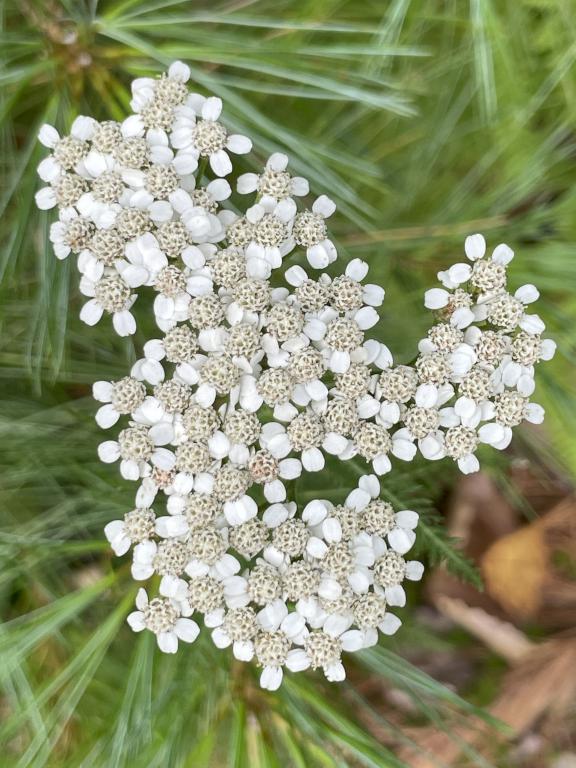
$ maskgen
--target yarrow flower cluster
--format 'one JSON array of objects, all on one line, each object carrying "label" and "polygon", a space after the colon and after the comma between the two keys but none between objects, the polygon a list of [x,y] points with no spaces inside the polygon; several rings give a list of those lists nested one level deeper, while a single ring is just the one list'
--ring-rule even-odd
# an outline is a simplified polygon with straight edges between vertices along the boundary
[{"label": "yarrow flower cluster", "polygon": [[[59,207],[50,235],[58,259],[76,253],[82,293],[88,298],[80,317],[91,326],[108,313],[119,336],[134,334],[137,325],[131,309],[140,294],[151,288],[158,336],[146,342],[139,359],[123,379],[94,383],[98,426],[118,431],[97,449],[102,462],[118,462],[122,476],[136,484],[134,508],[104,529],[116,556],[132,552],[132,575],[137,582],[160,576],[159,595],[150,599],[143,588],[128,622],[135,631],[153,631],[162,652],[175,653],[180,642],[194,642],[203,623],[219,648],[231,647],[235,658],[260,665],[262,687],[278,688],[284,672],[321,668],[329,681],[345,679],[342,654],[371,646],[401,626],[393,608],[405,605],[404,581],[421,579],[423,565],[406,557],[414,542],[418,514],[389,504],[379,478],[392,470],[392,460],[411,461],[419,451],[426,459],[452,458],[463,473],[479,469],[475,452],[480,442],[504,449],[516,424],[542,421],[543,409],[531,401],[535,364],[554,355],[554,343],[541,337],[545,325],[525,308],[539,296],[533,285],[508,294],[506,269],[513,251],[500,244],[489,257],[481,234],[466,238],[466,261],[438,274],[443,287],[426,292],[426,307],[437,311],[437,320],[421,343],[415,365],[394,365],[389,349],[366,334],[378,321],[385,290],[366,281],[369,266],[358,258],[349,262],[341,275],[332,277],[324,271],[338,256],[326,224],[336,207],[324,194],[305,207],[309,182],[288,172],[288,157],[273,153],[260,173],[243,173],[235,191],[252,199],[240,215],[224,205],[231,195],[232,156],[250,152],[251,140],[229,132],[220,119],[221,99],[188,92],[189,67],[176,61],[160,79],[141,78],[132,83],[132,115],[121,123],[78,117],[64,138],[52,126],[42,126],[39,139],[52,152],[38,167],[45,186],[36,195],[39,208]],[[367,467],[356,488],[338,502],[317,499],[302,507],[293,496],[291,483],[304,473],[322,472],[330,455],[343,462],[356,457]],[[309,269],[290,262],[296,254],[305,256]]]}]

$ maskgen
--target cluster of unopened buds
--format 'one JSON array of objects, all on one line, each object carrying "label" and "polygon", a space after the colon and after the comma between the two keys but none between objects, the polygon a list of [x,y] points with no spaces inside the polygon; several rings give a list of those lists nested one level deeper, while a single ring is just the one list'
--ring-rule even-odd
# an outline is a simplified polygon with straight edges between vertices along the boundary
[{"label": "cluster of unopened buds", "polygon": [[[122,123],[78,117],[64,138],[51,126],[42,127],[39,140],[52,151],[38,169],[47,185],[36,194],[39,208],[59,207],[59,218],[50,230],[56,256],[77,255],[81,292],[89,298],[80,315],[90,326],[109,314],[117,334],[130,335],[137,329],[132,307],[141,288],[152,288],[158,337],[145,343],[141,357],[124,379],[94,383],[93,396],[102,404],[95,418],[102,428],[120,427],[117,437],[98,446],[102,462],[119,462],[121,476],[137,484],[134,508],[104,530],[117,556],[132,550],[132,576],[139,581],[159,576],[159,595],[150,599],[142,588],[128,623],[136,631],[151,630],[163,652],[175,653],[179,640],[190,643],[198,637],[200,616],[218,648],[232,646],[235,658],[261,666],[261,686],[276,689],[284,672],[321,668],[329,681],[343,680],[342,652],[364,649],[397,630],[401,622],[392,609],[405,603],[404,581],[421,579],[423,565],[406,557],[415,540],[418,514],[383,501],[380,478],[392,469],[392,460],[411,461],[418,452],[431,461],[449,456],[465,474],[479,469],[475,452],[482,442],[503,450],[510,442],[512,428],[524,421],[541,422],[543,409],[529,400],[534,388],[534,365],[554,354],[554,343],[541,337],[545,325],[526,309],[539,295],[532,284],[508,294],[506,273],[513,251],[503,244],[487,255],[484,237],[472,234],[465,242],[466,260],[439,274],[443,287],[426,292],[426,306],[438,313],[413,365],[394,365],[389,348],[365,335],[376,323],[385,290],[366,281],[368,264],[354,258],[337,278],[323,272],[338,256],[325,224],[336,208],[327,196],[318,197],[309,208],[296,203],[310,194],[307,180],[289,175],[287,156],[273,153],[259,174],[246,173],[237,177],[236,192],[253,198],[243,214],[225,204],[232,194],[230,155],[250,152],[250,139],[230,133],[220,119],[221,99],[188,92],[189,67],[177,61],[160,79],[138,78],[132,86],[134,113]],[[367,472],[341,503],[317,499],[302,507],[293,496],[293,482],[303,473],[322,472],[327,456],[364,463]]]}]

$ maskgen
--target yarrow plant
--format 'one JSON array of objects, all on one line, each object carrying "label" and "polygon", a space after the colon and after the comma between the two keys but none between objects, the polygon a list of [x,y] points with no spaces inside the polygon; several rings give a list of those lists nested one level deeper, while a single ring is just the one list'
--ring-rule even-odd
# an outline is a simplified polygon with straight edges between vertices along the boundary
[{"label": "yarrow plant", "polygon": [[[118,462],[122,476],[136,484],[134,507],[104,529],[116,556],[132,552],[132,576],[139,582],[159,576],[158,595],[150,598],[142,587],[128,621],[133,630],[154,632],[160,649],[170,654],[198,637],[201,621],[218,648],[231,647],[235,658],[261,666],[261,686],[273,690],[281,684],[283,672],[321,668],[329,681],[345,679],[342,654],[369,647],[401,626],[394,609],[405,605],[404,581],[421,579],[423,565],[409,558],[419,517],[415,511],[395,508],[381,497],[381,477],[393,470],[393,461],[411,461],[419,451],[427,460],[452,459],[465,474],[479,469],[476,451],[481,442],[503,450],[521,421],[542,422],[544,410],[532,400],[535,364],[554,355],[555,343],[542,337],[544,322],[527,308],[539,295],[532,284],[507,292],[507,267],[514,253],[502,243],[489,254],[482,234],[465,239],[465,260],[438,274],[443,287],[427,291],[424,304],[437,314],[413,365],[395,365],[388,347],[370,337],[385,290],[367,281],[368,264],[354,258],[336,278],[323,271],[338,258],[326,224],[336,207],[325,195],[309,201],[309,182],[290,174],[286,155],[273,153],[260,172],[239,175],[235,192],[251,199],[241,211],[230,203],[233,157],[251,151],[250,139],[230,133],[221,119],[221,99],[188,92],[189,67],[177,61],[159,79],[141,78],[132,83],[132,114],[122,123],[77,117],[67,137],[45,124],[39,140],[52,151],[37,169],[46,186],[36,194],[40,209],[59,208],[50,236],[58,259],[76,254],[84,303],[80,317],[91,326],[108,314],[121,337],[135,333],[134,302],[151,288],[158,337],[147,341],[136,363],[123,379],[94,383],[98,425],[116,434],[98,446],[102,462]],[[291,483],[304,473],[321,472],[329,455],[344,463],[356,456],[367,469],[338,505],[318,498],[302,506],[294,496]],[[302,254],[310,268],[293,263]]]}]

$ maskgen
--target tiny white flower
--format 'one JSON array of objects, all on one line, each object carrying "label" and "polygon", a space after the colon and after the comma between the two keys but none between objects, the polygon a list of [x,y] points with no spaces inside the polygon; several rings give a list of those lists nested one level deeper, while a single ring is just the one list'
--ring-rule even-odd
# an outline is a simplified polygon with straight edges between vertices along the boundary
[{"label": "tiny white flower", "polygon": [[125,250],[125,259],[117,262],[116,267],[124,280],[130,287],[134,288],[144,285],[152,285],[160,271],[168,265],[168,260],[165,254],[161,250],[157,240],[152,233],[146,233],[135,240],[127,243]]},{"label": "tiny white flower", "polygon": [[117,441],[112,440],[101,443],[98,448],[98,455],[103,463],[112,463],[120,460],[120,470],[123,477],[129,480],[136,480],[147,475],[152,466],[165,470],[169,470],[173,468],[175,460],[174,453],[160,446],[165,444],[166,436],[163,424],[158,431],[153,427],[149,429],[143,425],[134,424],[121,431]]},{"label": "tiny white flower", "polygon": [[228,152],[235,154],[246,154],[252,149],[252,142],[246,137],[236,134],[228,134],[227,130],[218,120],[222,110],[222,101],[216,97],[204,98],[196,95],[195,104],[195,109],[185,106],[176,108],[176,117],[170,139],[173,147],[180,149],[189,148],[197,153],[199,157],[207,157],[214,173],[218,176],[223,177],[229,175],[232,170],[232,164]]},{"label": "tiny white flower", "polygon": [[115,270],[109,269],[97,280],[93,280],[84,274],[80,282],[80,291],[91,299],[82,308],[79,318],[89,325],[94,325],[98,323],[104,313],[112,314],[113,325],[117,335],[124,336],[135,334],[136,328],[136,322],[130,310],[137,296],[131,293],[130,287]]},{"label": "tiny white flower", "polygon": [[311,211],[305,211],[296,215],[292,231],[292,235],[296,244],[305,248],[308,262],[314,269],[324,269],[337,258],[337,252],[335,246],[327,236],[327,228],[324,220],[334,213],[336,207],[332,200],[323,194],[314,203]]},{"label": "tiny white flower", "polygon": [[187,617],[190,613],[189,608],[183,601],[171,596],[159,597],[149,601],[146,591],[141,588],[138,592],[136,600],[137,611],[131,613],[127,618],[128,623],[135,633],[147,629],[151,631],[156,635],[158,647],[165,653],[177,653],[179,640],[189,643],[194,642],[200,631],[198,624]]},{"label": "tiny white flower", "polygon": [[266,195],[280,200],[295,196],[306,196],[309,191],[309,185],[307,180],[301,177],[293,177],[286,171],[289,161],[287,156],[281,153],[274,153],[269,157],[262,174],[248,173],[238,176],[237,189],[240,194],[248,194],[256,191],[261,195]]}]

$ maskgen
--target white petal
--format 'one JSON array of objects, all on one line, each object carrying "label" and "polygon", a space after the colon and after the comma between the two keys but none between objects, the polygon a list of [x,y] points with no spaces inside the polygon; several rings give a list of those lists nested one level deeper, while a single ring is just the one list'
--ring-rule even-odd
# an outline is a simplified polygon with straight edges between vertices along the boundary
[{"label": "white petal", "polygon": [[126,336],[133,335],[136,331],[136,322],[134,317],[128,309],[120,312],[115,312],[112,319],[114,328],[119,336],[125,337]]},{"label": "white petal", "polygon": [[97,121],[94,118],[82,115],[75,118],[72,124],[70,133],[75,138],[82,140],[91,140],[98,125]]},{"label": "white petal", "polygon": [[100,320],[104,311],[102,307],[95,299],[90,299],[82,308],[80,314],[80,319],[88,325],[93,326]]},{"label": "white petal", "polygon": [[465,253],[470,260],[474,261],[483,257],[486,250],[486,242],[484,237],[480,234],[475,234],[467,237],[465,241]]},{"label": "white petal", "polygon": [[257,189],[258,185],[259,178],[257,174],[253,173],[246,173],[238,177],[237,184],[237,191],[241,194],[249,194],[253,192]]},{"label": "white petal", "polygon": [[311,526],[317,525],[326,518],[328,511],[325,503],[319,500],[315,500],[308,503],[304,508],[302,512],[302,519]]},{"label": "white petal", "polygon": [[386,587],[385,592],[387,604],[394,606],[403,607],[406,603],[406,595],[403,587],[399,585],[397,585],[390,587]]},{"label": "white petal", "polygon": [[430,435],[419,441],[419,448],[424,458],[431,460],[438,460],[444,456],[444,450],[442,442],[436,437],[432,435]]},{"label": "white petal", "polygon": [[149,212],[150,216],[154,222],[159,223],[170,221],[173,214],[173,209],[169,202],[165,201],[156,201],[149,205]]},{"label": "white petal", "polygon": [[177,652],[178,648],[178,638],[175,632],[171,631],[166,632],[160,632],[157,636],[157,642],[159,649],[165,653],[173,654]]},{"label": "white petal", "polygon": [[379,306],[383,303],[385,296],[384,288],[378,285],[372,284],[368,284],[364,286],[363,295],[363,299],[366,304],[374,307]]},{"label": "white petal", "polygon": [[230,134],[226,143],[227,150],[228,149],[235,154],[246,154],[250,152],[252,148],[252,141],[248,137],[238,134]]},{"label": "white petal", "polygon": [[353,652],[357,651],[364,647],[364,637],[362,632],[358,630],[350,630],[345,632],[341,637],[342,647],[344,651]]},{"label": "white petal", "polygon": [[425,291],[425,307],[431,309],[440,309],[447,305],[450,295],[445,289],[435,288]]},{"label": "white petal", "polygon": [[396,513],[395,518],[397,525],[403,528],[412,530],[416,528],[419,520],[419,515],[415,512],[411,510],[402,510]]},{"label": "white petal", "polygon": [[250,641],[235,641],[233,645],[233,654],[235,658],[241,661],[248,662],[253,658],[254,654],[254,644]]},{"label": "white petal", "polygon": [[214,567],[216,573],[220,578],[221,580],[226,579],[235,574],[240,570],[240,564],[236,558],[229,554],[224,554]]},{"label": "white petal", "polygon": [[208,184],[206,188],[213,200],[220,202],[230,197],[232,191],[229,182],[224,179],[215,179]]},{"label": "white petal", "polygon": [[340,522],[336,518],[330,517],[322,522],[322,533],[328,543],[338,543],[342,538],[342,530]]},{"label": "white petal", "polygon": [[121,123],[121,129],[122,135],[126,138],[134,137],[143,135],[144,131],[144,125],[142,119],[139,115],[132,115]]},{"label": "white petal", "polygon": [[104,526],[104,531],[105,535],[109,542],[116,538],[124,533],[125,529],[125,523],[121,520],[113,520]]},{"label": "white petal", "polygon": [[463,329],[469,326],[476,318],[473,312],[468,307],[460,307],[453,312],[450,319],[450,324],[459,329]]},{"label": "white petal", "polygon": [[297,287],[301,285],[308,279],[307,274],[303,268],[298,265],[294,265],[287,269],[284,276],[287,282],[292,286]]},{"label": "white petal", "polygon": [[283,619],[279,629],[291,639],[296,640],[306,629],[306,623],[303,616],[296,612],[291,612]]},{"label": "white petal", "polygon": [[316,269],[325,269],[330,263],[330,255],[322,243],[320,243],[312,246],[307,249],[307,260],[312,267]]},{"label": "white petal", "polygon": [[539,298],[539,292],[535,286],[531,284],[525,284],[518,289],[514,294],[515,298],[525,304],[533,303],[535,301]]},{"label": "white petal", "polygon": [[387,611],[382,622],[378,626],[381,632],[386,635],[392,635],[401,627],[401,622],[399,618],[393,614],[392,614]]},{"label": "white petal", "polygon": [[258,509],[256,502],[251,498],[246,495],[235,501],[227,501],[224,505],[224,514],[226,518],[231,525],[239,525],[253,518],[257,515]]},{"label": "white petal", "polygon": [[123,279],[129,287],[135,288],[146,284],[150,277],[150,273],[144,266],[134,265],[133,264],[123,267],[119,263],[118,267]]},{"label": "white petal", "polygon": [[336,209],[335,203],[329,198],[325,195],[322,195],[317,198],[312,207],[313,212],[318,215],[322,216],[323,218],[327,218],[331,216]]},{"label": "white petal", "polygon": [[438,398],[438,388],[433,383],[427,383],[419,386],[416,391],[415,397],[416,405],[423,408],[432,408],[436,405]]},{"label": "white petal", "polygon": [[375,458],[372,463],[374,470],[377,474],[382,475],[388,473],[391,469],[391,463],[389,458],[385,455],[380,455]]},{"label": "white petal", "polygon": [[214,458],[221,459],[227,455],[230,449],[230,441],[222,432],[218,431],[208,440],[208,446],[211,454]]},{"label": "white petal", "polygon": [[286,497],[286,490],[283,483],[277,478],[276,480],[266,483],[264,487],[264,495],[267,501],[271,503],[277,503],[285,501]]},{"label": "white petal", "polygon": [[538,315],[535,314],[531,315],[524,315],[519,324],[520,328],[531,335],[538,335],[544,332],[545,328],[545,324]]},{"label": "white petal", "polygon": [[142,611],[147,607],[148,603],[148,597],[145,588],[139,588],[137,593],[136,600],[136,605],[139,610]]},{"label": "white petal", "polygon": [[156,448],[152,456],[152,463],[160,469],[167,471],[171,470],[174,466],[175,462],[175,455],[170,451],[164,448]]},{"label": "white petal", "polygon": [[345,501],[345,505],[350,508],[354,509],[359,512],[366,508],[366,507],[370,502],[373,497],[366,489],[359,487],[350,492]]},{"label": "white petal", "polygon": [[379,316],[376,310],[370,306],[366,306],[355,312],[354,318],[356,322],[361,330],[367,330],[377,324],[379,320]]},{"label": "white petal", "polygon": [[56,196],[54,190],[50,187],[44,187],[35,193],[35,200],[37,207],[41,210],[47,210],[56,206],[57,202]]},{"label": "white petal", "polygon": [[545,412],[542,406],[538,404],[534,403],[529,403],[526,408],[526,420],[534,424],[541,424],[543,421],[545,416]]},{"label": "white petal", "polygon": [[273,666],[265,666],[260,677],[260,686],[264,689],[274,691],[280,687],[283,677],[283,672],[281,667]]},{"label": "white petal", "polygon": [[189,80],[190,76],[190,70],[189,66],[184,63],[180,61],[174,61],[170,66],[168,70],[168,74],[170,78],[177,80],[183,83],[185,83]]},{"label": "white petal", "polygon": [[61,172],[60,167],[53,157],[48,157],[41,161],[37,168],[37,173],[41,180],[48,183],[53,182],[57,179]]},{"label": "white petal", "polygon": [[413,546],[415,539],[415,535],[413,531],[407,530],[400,528],[395,528],[389,533],[387,537],[391,547],[394,550],[400,554],[405,554]]},{"label": "white petal", "polygon": [[291,181],[291,191],[293,195],[300,196],[304,196],[308,195],[310,190],[309,186],[309,182],[303,177],[293,177]]},{"label": "white petal", "polygon": [[[454,404],[454,412],[463,422],[472,419],[476,413],[477,405],[475,401],[468,397],[459,397]],[[456,426],[456,424],[452,424],[449,426]]]},{"label": "white petal", "polygon": [[499,244],[494,250],[492,256],[492,260],[495,262],[503,265],[507,265],[512,260],[514,256],[514,252],[510,247],[505,244]]},{"label": "white petal", "polygon": [[127,621],[129,625],[134,632],[140,632],[146,628],[144,613],[141,611],[136,611],[131,613],[127,617]]},{"label": "white petal", "polygon": [[102,428],[106,429],[116,424],[120,416],[120,415],[111,404],[106,404],[99,409],[96,414],[95,419],[98,425]]},{"label": "white petal", "polygon": [[93,384],[92,389],[93,398],[100,402],[108,403],[111,401],[114,389],[113,384],[107,381],[98,381]]},{"label": "white petal", "polygon": [[335,373],[344,373],[349,369],[351,361],[350,353],[346,351],[332,351],[329,361],[329,368]]},{"label": "white petal", "polygon": [[517,381],[517,389],[520,394],[526,397],[532,395],[535,389],[535,382],[532,374],[522,374]]},{"label": "white petal", "polygon": [[424,567],[422,563],[418,561],[410,561],[406,563],[406,577],[410,580],[414,581],[418,581],[422,578],[424,571]]},{"label": "white petal", "polygon": [[219,150],[210,156],[210,165],[215,174],[222,177],[231,173],[232,169],[232,164],[228,155],[224,150]]},{"label": "white petal", "polygon": [[310,659],[303,649],[294,649],[288,652],[285,666],[292,672],[304,671],[310,667]]},{"label": "white petal", "polygon": [[328,391],[327,387],[324,383],[319,380],[315,380],[311,382],[308,382],[305,386],[306,391],[311,398],[316,401],[325,400],[328,396]]},{"label": "white petal", "polygon": [[60,138],[58,131],[50,124],[43,124],[40,129],[38,135],[38,141],[46,147],[53,150]]},{"label": "white petal", "polygon": [[187,618],[178,618],[175,624],[174,631],[178,638],[188,643],[194,642],[199,635],[200,629],[196,622]]},{"label": "white petal", "polygon": [[342,592],[342,587],[335,579],[323,577],[318,588],[318,595],[327,600],[334,600],[341,596]]},{"label": "white petal", "polygon": [[222,649],[231,646],[232,642],[230,638],[224,630],[218,627],[214,629],[211,635],[214,643],[218,648]]},{"label": "white petal", "polygon": [[323,629],[327,634],[333,637],[338,637],[348,630],[353,622],[353,617],[336,614],[331,614],[326,620],[324,624]]},{"label": "white petal", "polygon": [[270,528],[275,528],[288,519],[289,515],[287,507],[281,503],[277,503],[272,505],[264,512],[263,519],[266,525]]},{"label": "white petal", "polygon": [[291,480],[300,477],[302,470],[301,462],[297,459],[291,458],[293,459],[284,459],[279,462],[279,473],[281,478]]},{"label": "white petal", "polygon": [[377,498],[380,493],[380,482],[376,475],[364,475],[359,479],[358,486],[363,490],[369,493],[372,498]]},{"label": "white petal", "polygon": [[203,494],[211,494],[213,490],[214,483],[214,479],[213,475],[207,472],[199,473],[195,478],[194,487],[197,492]]},{"label": "white petal", "polygon": [[500,442],[504,438],[505,434],[504,427],[499,424],[493,423],[482,425],[478,431],[479,440],[490,445],[494,445]]},{"label": "white petal", "polygon": [[458,286],[470,279],[472,271],[471,266],[468,264],[459,263],[451,266],[447,273],[450,281],[451,285]]},{"label": "white petal", "polygon": [[365,574],[358,570],[351,574],[348,578],[348,582],[353,591],[358,594],[363,594],[367,592],[369,588],[370,584],[368,577]]},{"label": "white petal", "polygon": [[326,554],[328,550],[327,544],[323,541],[317,537],[311,536],[308,540],[306,544],[306,551],[308,555],[314,558],[318,559],[322,559]]},{"label": "white petal", "polygon": [[210,97],[205,99],[201,109],[202,118],[205,120],[213,121],[217,121],[222,111],[222,100],[217,97]]},{"label": "white petal", "polygon": [[145,581],[149,579],[154,573],[154,568],[152,565],[145,563],[138,563],[134,562],[131,567],[131,574],[133,578],[137,581]]},{"label": "white petal", "polygon": [[346,674],[344,666],[341,662],[334,662],[324,667],[323,670],[327,680],[330,682],[341,682],[346,679]]},{"label": "white petal", "polygon": [[479,471],[480,465],[478,459],[473,454],[469,454],[463,457],[462,457],[457,460],[457,464],[460,470],[464,474],[470,474]]},{"label": "white petal", "polygon": [[286,605],[282,599],[277,599],[272,602],[267,604],[257,615],[257,618],[260,625],[265,631],[276,631],[280,626],[282,622],[288,615],[288,610]]},{"label": "white petal", "polygon": [[333,455],[339,455],[345,450],[348,444],[348,438],[333,432],[328,432],[323,441],[322,446],[325,451]]},{"label": "white petal", "polygon": [[112,463],[116,461],[120,458],[120,451],[119,444],[115,441],[105,441],[98,446],[98,455],[101,461],[105,463]]},{"label": "white petal", "polygon": [[170,515],[157,518],[155,526],[156,532],[163,538],[171,538],[185,535],[189,529],[188,524],[185,517],[181,515]]},{"label": "white petal", "polygon": [[354,258],[347,265],[345,271],[346,276],[347,276],[358,282],[360,282],[364,280],[368,272],[368,264],[364,261],[358,258]]},{"label": "white petal", "polygon": [[120,473],[124,479],[133,481],[137,481],[140,477],[140,467],[138,462],[134,460],[122,460],[120,463]]},{"label": "white petal", "polygon": [[302,452],[302,464],[305,469],[310,472],[314,472],[321,471],[325,465],[325,460],[321,451],[317,448],[308,448]]},{"label": "white petal", "polygon": [[541,344],[541,359],[545,361],[551,360],[554,356],[556,351],[557,345],[553,340],[549,339],[544,339]]}]

